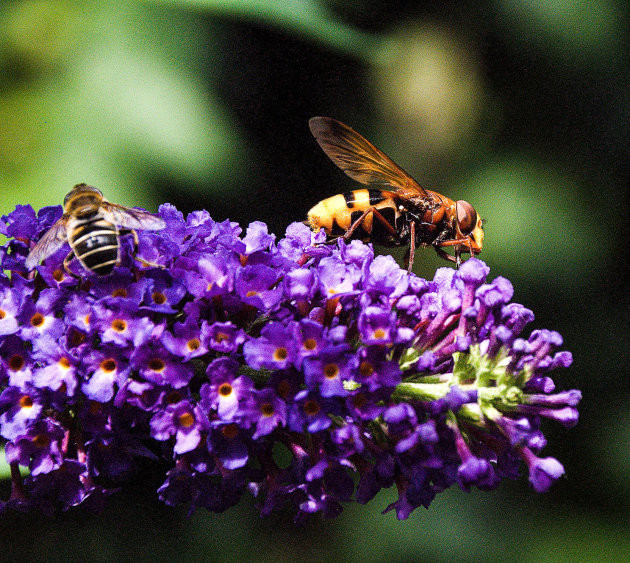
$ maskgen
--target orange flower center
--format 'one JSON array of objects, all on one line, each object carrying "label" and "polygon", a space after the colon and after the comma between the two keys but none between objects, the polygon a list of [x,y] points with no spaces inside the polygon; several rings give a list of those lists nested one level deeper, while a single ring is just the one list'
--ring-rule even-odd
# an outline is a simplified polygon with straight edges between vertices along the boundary
[{"label": "orange flower center", "polygon": [[281,361],[285,360],[288,356],[288,352],[286,348],[284,347],[279,347],[274,351],[273,358],[276,361]]},{"label": "orange flower center", "polygon": [[37,447],[40,448],[44,448],[48,446],[50,442],[50,440],[48,436],[44,434],[39,434],[32,439],[33,444]]},{"label": "orange flower center", "polygon": [[352,404],[353,404],[355,408],[362,408],[367,403],[367,399],[365,395],[361,393],[358,394],[352,397]]},{"label": "orange flower center", "polygon": [[224,383],[219,387],[218,391],[220,395],[225,397],[229,396],[232,392],[233,391],[233,387],[228,383]]},{"label": "orange flower center", "polygon": [[273,404],[269,403],[263,403],[260,408],[261,412],[265,417],[269,417],[273,416],[274,412]]},{"label": "orange flower center", "polygon": [[307,400],[304,404],[303,409],[304,413],[309,416],[313,416],[319,413],[320,409],[320,405],[317,401],[313,400]]},{"label": "orange flower center", "polygon": [[304,342],[303,347],[308,351],[312,351],[316,349],[317,347],[317,341],[313,338],[307,338]]},{"label": "orange flower center", "polygon": [[116,319],[112,321],[111,326],[114,331],[120,333],[124,332],[127,328],[127,322],[121,319]]},{"label": "orange flower center", "polygon": [[160,358],[154,358],[149,361],[148,365],[149,369],[155,372],[160,372],[164,370],[166,366],[165,362]]},{"label": "orange flower center", "polygon": [[229,340],[229,335],[226,335],[228,334],[221,332],[217,332],[214,338],[215,342],[220,343]]},{"label": "orange flower center", "polygon": [[329,363],[331,364],[327,364],[324,368],[324,376],[328,379],[332,379],[336,378],[339,374],[339,369],[337,365],[333,363]]},{"label": "orange flower center", "polygon": [[112,296],[115,297],[119,297],[126,298],[128,294],[128,293],[126,288],[118,288],[112,292]]},{"label": "orange flower center", "polygon": [[194,417],[192,413],[187,412],[180,415],[179,414],[178,421],[180,426],[187,428],[191,427],[194,423],[195,421]]},{"label": "orange flower center", "polygon": [[110,373],[116,370],[116,361],[111,358],[103,360],[100,364],[100,368],[103,372]]},{"label": "orange flower center", "polygon": [[166,301],[166,297],[163,293],[159,292],[154,292],[152,295],[152,299],[156,304],[160,305],[165,303]]},{"label": "orange flower center", "polygon": [[359,371],[361,375],[362,376],[366,378],[370,377],[374,372],[374,368],[372,364],[367,361],[362,361],[359,367]]},{"label": "orange flower center", "polygon": [[182,397],[180,393],[176,391],[172,391],[167,395],[165,399],[167,404],[175,404],[181,401]]},{"label": "orange flower center", "polygon": [[43,325],[45,319],[43,315],[40,313],[35,313],[31,318],[31,324],[32,326],[37,328]]},{"label": "orange flower center", "polygon": [[8,365],[10,370],[15,372],[20,371],[24,367],[25,363],[24,357],[18,354],[13,354],[8,361]]},{"label": "orange flower center", "polygon": [[33,406],[33,402],[32,398],[28,395],[24,395],[19,399],[19,404],[21,408],[30,408]]},{"label": "orange flower center", "polygon": [[229,424],[225,426],[224,426],[221,431],[225,438],[230,439],[232,439],[236,437],[238,433],[238,429],[237,425],[233,424]]},{"label": "orange flower center", "polygon": [[201,344],[199,340],[200,339],[194,338],[187,342],[187,348],[191,351],[195,351],[199,348]]}]

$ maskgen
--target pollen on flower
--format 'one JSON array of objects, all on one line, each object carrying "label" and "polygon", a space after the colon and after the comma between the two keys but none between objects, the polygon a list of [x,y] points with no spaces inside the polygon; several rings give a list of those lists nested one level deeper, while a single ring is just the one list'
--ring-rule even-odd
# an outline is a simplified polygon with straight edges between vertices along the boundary
[{"label": "pollen on flower", "polygon": [[6,316],[6,311],[5,311],[1,309],[0,310],[0,320],[3,320]]},{"label": "pollen on flower", "polygon": [[162,372],[166,367],[166,363],[160,358],[154,358],[148,361],[148,367],[151,371],[158,372]]},{"label": "pollen on flower", "polygon": [[337,364],[331,363],[327,363],[324,367],[323,371],[324,375],[327,379],[332,379],[336,378],[339,374],[339,368]]},{"label": "pollen on flower", "polygon": [[289,381],[285,378],[278,383],[277,388],[277,392],[280,397],[284,399],[288,397],[291,390],[291,385]]},{"label": "pollen on flower", "polygon": [[21,355],[16,353],[9,358],[8,365],[10,371],[17,372],[21,370],[25,365],[25,358]]},{"label": "pollen on flower", "polygon": [[32,438],[32,443],[38,448],[42,449],[47,447],[50,443],[50,438],[48,435],[44,434],[38,434]]},{"label": "pollen on flower", "polygon": [[117,333],[121,333],[125,332],[127,328],[127,324],[125,320],[121,319],[114,319],[111,324],[111,328]]},{"label": "pollen on flower", "polygon": [[23,395],[19,400],[19,404],[21,408],[32,408],[34,403],[32,397],[28,395]]},{"label": "pollen on flower", "polygon": [[264,417],[270,417],[274,415],[274,409],[272,404],[270,403],[264,403],[260,406],[260,410]]},{"label": "pollen on flower", "polygon": [[232,393],[233,389],[232,385],[228,383],[224,383],[219,386],[218,393],[222,396],[226,397],[230,395]]},{"label": "pollen on flower", "polygon": [[229,340],[229,335],[223,332],[217,332],[214,336],[213,340],[217,343],[221,343]]},{"label": "pollen on flower", "polygon": [[65,357],[61,357],[58,361],[58,365],[63,369],[66,370],[70,368],[71,364],[67,357],[63,356]]},{"label": "pollen on flower", "polygon": [[246,297],[253,297],[259,294],[258,293],[258,292],[254,290],[250,290],[246,292]]},{"label": "pollen on flower", "polygon": [[321,405],[318,401],[310,399],[304,403],[303,408],[304,413],[308,416],[313,416],[319,413],[321,409]]},{"label": "pollen on flower", "polygon": [[229,424],[222,427],[221,432],[225,438],[230,439],[234,439],[238,434],[238,426],[235,424]]},{"label": "pollen on flower", "polygon": [[374,366],[369,362],[365,360],[360,363],[359,367],[359,371],[362,377],[367,378],[371,376],[374,372]]},{"label": "pollen on flower", "polygon": [[187,428],[191,427],[195,423],[195,419],[193,414],[189,412],[185,412],[185,413],[180,414],[178,418],[178,422],[181,427]]},{"label": "pollen on flower", "polygon": [[164,304],[165,303],[167,299],[165,295],[163,293],[159,292],[153,292],[151,296],[152,299],[155,304],[160,305]]},{"label": "pollen on flower", "polygon": [[112,297],[117,297],[126,298],[128,294],[127,289],[123,287],[118,287],[120,288],[117,288],[111,293]]},{"label": "pollen on flower", "polygon": [[39,312],[34,314],[31,318],[30,322],[33,327],[37,328],[41,327],[44,323],[45,319],[43,315]]},{"label": "pollen on flower", "polygon": [[373,335],[374,339],[382,339],[386,337],[386,331],[381,328],[374,330]]},{"label": "pollen on flower", "polygon": [[172,391],[167,394],[167,395],[165,399],[165,402],[170,405],[179,403],[182,399],[182,396],[180,392],[176,391]]},{"label": "pollen on flower", "polygon": [[186,346],[189,351],[195,351],[200,348],[201,343],[198,338],[193,338],[187,342]]},{"label": "pollen on flower", "polygon": [[308,338],[304,340],[303,345],[304,349],[310,352],[311,351],[315,350],[317,347],[317,341],[313,338]]},{"label": "pollen on flower", "polygon": [[358,394],[352,396],[351,400],[354,407],[358,409],[360,409],[364,407],[367,403],[368,399],[364,393],[356,393]]},{"label": "pollen on flower", "polygon": [[65,278],[66,276],[62,269],[56,268],[53,272],[52,276],[55,281],[59,283],[60,282],[62,282]]},{"label": "pollen on flower", "polygon": [[277,348],[276,348],[273,354],[273,359],[276,361],[281,361],[285,360],[288,356],[288,352],[286,348],[284,347],[279,347]]},{"label": "pollen on flower", "polygon": [[103,372],[110,373],[115,371],[116,369],[116,362],[113,358],[109,358],[104,360],[100,363],[100,368]]}]

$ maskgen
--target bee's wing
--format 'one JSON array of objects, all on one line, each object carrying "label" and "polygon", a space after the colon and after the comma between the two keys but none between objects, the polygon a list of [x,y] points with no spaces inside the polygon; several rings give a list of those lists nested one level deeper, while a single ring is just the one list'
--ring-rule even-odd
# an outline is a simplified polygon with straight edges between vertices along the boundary
[{"label": "bee's wing", "polygon": [[146,211],[116,204],[103,200],[101,204],[103,215],[105,220],[125,229],[152,230],[160,230],[166,227],[165,221],[161,218]]},{"label": "bee's wing", "polygon": [[34,267],[41,261],[57,251],[67,240],[67,231],[66,229],[69,216],[64,214],[41,238],[30,252],[25,261],[26,268],[30,270]]},{"label": "bee's wing", "polygon": [[384,153],[347,125],[328,117],[314,117],[309,120],[309,128],[318,143],[330,159],[349,176],[360,183],[393,189],[401,195],[411,197],[419,195],[427,195],[425,190],[408,174]]}]

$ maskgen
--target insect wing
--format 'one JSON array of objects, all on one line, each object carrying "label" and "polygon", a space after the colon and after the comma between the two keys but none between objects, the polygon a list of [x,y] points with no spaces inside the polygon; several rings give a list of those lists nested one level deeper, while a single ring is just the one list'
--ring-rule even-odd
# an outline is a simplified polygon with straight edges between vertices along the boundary
[{"label": "insect wing", "polygon": [[419,195],[427,195],[425,190],[410,176],[383,152],[350,127],[334,119],[326,117],[314,117],[309,120],[309,128],[318,143],[330,159],[349,176],[362,184],[393,188],[403,196],[411,197]]},{"label": "insect wing", "polygon": [[30,270],[34,267],[41,261],[57,251],[67,240],[67,224],[69,216],[64,214],[41,238],[30,252],[25,261],[26,268]]},{"label": "insect wing", "polygon": [[160,230],[166,227],[165,221],[161,218],[146,211],[127,207],[109,202],[103,200],[101,207],[104,219],[116,225],[125,229],[152,230]]}]

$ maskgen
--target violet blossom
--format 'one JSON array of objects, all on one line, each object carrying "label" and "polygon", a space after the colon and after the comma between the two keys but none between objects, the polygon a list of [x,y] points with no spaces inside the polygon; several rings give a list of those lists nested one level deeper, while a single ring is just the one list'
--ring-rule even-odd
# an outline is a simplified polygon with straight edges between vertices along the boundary
[{"label": "violet blossom", "polygon": [[162,231],[140,232],[140,254],[160,267],[146,267],[132,260],[130,244],[122,244],[124,259],[111,275],[101,277],[85,271],[81,280],[65,274],[62,265],[68,246],[28,273],[23,263],[29,251],[60,215],[57,206],[34,212],[30,206],[19,206],[1,220],[0,231],[10,238],[0,251],[0,431],[13,479],[12,495],[2,503],[2,509],[66,509],[79,505],[99,506],[139,471],[162,471],[165,479],[157,494],[167,504],[222,511],[237,503],[244,493],[254,494],[264,515],[289,504],[300,521],[316,512],[335,517],[347,501],[367,502],[382,489],[397,485],[398,499],[388,507],[402,519],[452,485],[489,491],[524,467],[534,491],[546,491],[565,471],[554,457],[542,457],[544,418],[571,428],[578,420],[579,390],[557,391],[549,372],[572,364],[558,333],[546,329],[523,334],[534,313],[512,301],[512,284],[503,277],[488,279],[489,267],[472,257],[457,270],[440,268],[431,281],[403,271],[390,256],[374,257],[371,246],[359,242],[326,244],[323,236],[296,222],[278,242],[261,221],[250,225],[244,237],[237,223],[213,221],[205,210],[184,216],[168,203],[158,211],[168,226]]}]

